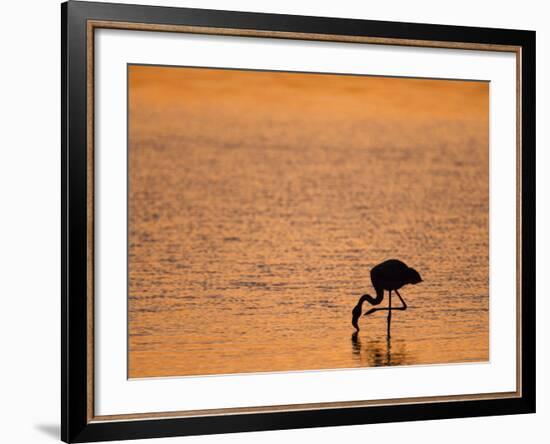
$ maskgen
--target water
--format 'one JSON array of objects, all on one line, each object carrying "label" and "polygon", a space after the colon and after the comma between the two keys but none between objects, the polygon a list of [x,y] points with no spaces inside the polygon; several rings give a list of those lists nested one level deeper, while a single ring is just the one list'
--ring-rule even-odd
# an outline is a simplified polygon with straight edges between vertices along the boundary
[{"label": "water", "polygon": [[[486,361],[489,357],[488,236],[488,83],[133,66],[129,70],[129,377],[176,376]],[[362,293],[374,294],[368,270],[387,258],[398,258],[419,271],[425,282],[400,290],[410,309],[393,313],[391,343],[386,339],[386,315],[383,311],[361,319],[360,335],[352,337],[351,311]]]}]

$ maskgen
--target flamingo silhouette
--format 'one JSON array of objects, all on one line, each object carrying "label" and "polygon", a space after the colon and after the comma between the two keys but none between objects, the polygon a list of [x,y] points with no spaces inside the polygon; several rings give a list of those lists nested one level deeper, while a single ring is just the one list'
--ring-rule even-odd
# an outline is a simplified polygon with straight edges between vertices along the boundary
[{"label": "flamingo silhouette", "polygon": [[[389,259],[375,266],[371,271],[371,281],[376,293],[376,299],[367,294],[361,296],[357,304],[352,311],[352,324],[357,331],[361,330],[359,329],[358,321],[362,313],[363,302],[367,301],[372,305],[378,305],[382,302],[384,295],[384,290],[389,290],[389,303],[388,307],[378,308],[370,308],[364,315],[366,316],[376,311],[388,311],[387,326],[387,337],[390,338],[391,319],[392,311],[397,310],[403,311],[407,309],[407,305],[397,290],[408,284],[416,284],[423,281],[420,274],[414,269],[407,266],[404,262],[394,259]],[[396,293],[403,305],[399,307],[392,307],[391,294],[393,290]]]}]

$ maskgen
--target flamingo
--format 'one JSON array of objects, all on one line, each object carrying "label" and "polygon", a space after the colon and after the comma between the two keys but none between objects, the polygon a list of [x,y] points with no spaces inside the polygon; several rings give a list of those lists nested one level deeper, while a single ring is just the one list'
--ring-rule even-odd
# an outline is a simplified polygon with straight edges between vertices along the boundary
[{"label": "flamingo", "polygon": [[[407,309],[407,305],[397,290],[408,284],[416,284],[422,282],[420,274],[414,269],[409,267],[402,261],[395,259],[389,259],[373,267],[370,273],[372,284],[376,292],[376,299],[367,294],[361,296],[357,304],[352,311],[352,324],[358,333],[359,329],[358,321],[362,313],[362,308],[364,301],[368,301],[372,305],[378,305],[382,302],[384,295],[384,290],[389,290],[389,303],[388,307],[380,308],[370,308],[364,315],[366,316],[376,311],[388,311],[387,324],[387,337],[390,338],[390,331],[392,311],[397,310],[403,311]],[[403,305],[399,307],[392,307],[391,295],[393,290],[396,293]]]}]

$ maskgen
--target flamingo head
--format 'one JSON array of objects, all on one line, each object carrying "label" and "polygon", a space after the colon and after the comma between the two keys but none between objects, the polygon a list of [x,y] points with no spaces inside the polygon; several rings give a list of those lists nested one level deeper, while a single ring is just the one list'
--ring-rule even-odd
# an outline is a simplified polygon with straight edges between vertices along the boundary
[{"label": "flamingo head", "polygon": [[362,300],[361,298],[357,305],[353,308],[352,313],[352,322],[351,322],[354,328],[358,331],[360,330],[358,323],[358,321],[361,315],[362,311]]}]

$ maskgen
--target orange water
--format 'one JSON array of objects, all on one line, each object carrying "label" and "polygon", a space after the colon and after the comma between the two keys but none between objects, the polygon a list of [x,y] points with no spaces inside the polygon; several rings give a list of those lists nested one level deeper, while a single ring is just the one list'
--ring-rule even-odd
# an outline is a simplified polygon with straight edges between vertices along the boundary
[{"label": "orange water", "polygon": [[[195,375],[481,361],[488,360],[488,96],[488,83],[374,77],[131,66],[129,72],[129,377]],[[425,281],[400,291],[410,309],[393,314],[391,343],[386,339],[386,316],[383,311],[361,319],[360,335],[352,338],[351,311],[361,293],[373,293],[368,270],[387,258],[398,258],[419,271]]]}]

